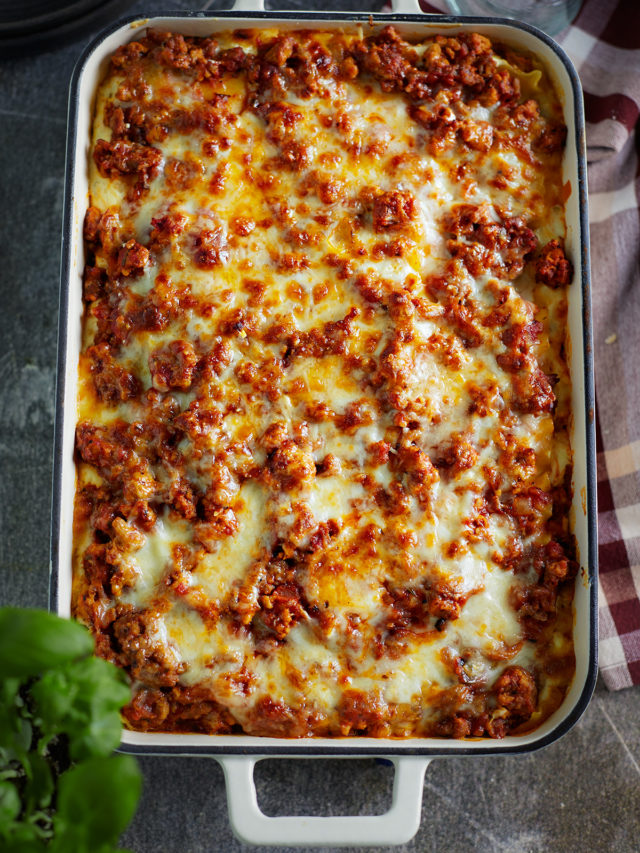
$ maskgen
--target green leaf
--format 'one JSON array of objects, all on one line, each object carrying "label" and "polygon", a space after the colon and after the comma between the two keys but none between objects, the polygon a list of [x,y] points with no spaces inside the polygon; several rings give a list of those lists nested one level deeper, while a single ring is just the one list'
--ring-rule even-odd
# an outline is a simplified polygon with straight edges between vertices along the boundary
[{"label": "green leaf", "polygon": [[74,760],[80,760],[94,756],[105,756],[110,754],[119,746],[122,732],[122,725],[119,714],[114,714],[109,717],[93,720],[81,730],[78,731],[77,735],[71,742],[71,755]]},{"label": "green leaf", "polygon": [[16,788],[13,784],[7,781],[0,781],[0,835],[6,835],[9,825],[13,822],[20,812],[21,808],[21,802],[20,797]]},{"label": "green leaf", "polygon": [[18,728],[14,738],[14,746],[18,755],[23,756],[29,751],[33,737],[33,730],[31,722],[27,719],[20,719],[18,722]]},{"label": "green leaf", "polygon": [[141,790],[141,774],[134,759],[127,755],[117,755],[106,758],[92,758],[75,766],[60,777],[57,802],[58,810],[54,818],[55,840],[50,846],[51,853],[66,853],[70,851],[97,851],[110,844],[115,844],[135,813]]},{"label": "green leaf", "polygon": [[40,610],[12,608],[0,608],[0,678],[13,677],[25,678],[36,675],[47,669],[91,654],[93,650],[93,640],[87,629],[77,623]]},{"label": "green leaf", "polygon": [[16,678],[4,678],[0,684],[0,709],[7,707],[14,707],[18,700],[18,692],[20,688],[20,679]]},{"label": "green leaf", "polygon": [[54,782],[49,765],[45,759],[33,751],[29,756],[30,770],[23,794],[26,814],[30,814],[33,810],[46,808],[50,805],[54,789]]},{"label": "green leaf", "polygon": [[24,832],[20,837],[11,838],[2,848],[3,853],[48,853],[48,849],[43,842],[41,842],[32,837],[28,837]]},{"label": "green leaf", "polygon": [[22,726],[20,710],[23,703],[18,694],[20,683],[19,679],[9,678],[0,681],[0,748],[8,751],[8,761],[15,756],[16,741],[22,732]]},{"label": "green leaf", "polygon": [[0,751],[4,760],[8,763],[14,760],[19,760],[24,764],[33,739],[33,731],[31,721],[31,714],[25,703],[20,691],[21,684],[19,680],[14,678],[9,678],[0,683]]},{"label": "green leaf", "polygon": [[77,699],[78,685],[68,671],[73,664],[68,664],[44,673],[40,679],[32,687],[30,692],[32,699],[36,702],[35,709],[36,717],[41,726],[50,722],[57,728],[60,720],[64,720],[73,709]]},{"label": "green leaf", "polygon": [[98,658],[88,658],[67,664],[57,670],[46,673],[32,688],[31,695],[36,704],[38,722],[45,742],[53,736],[63,732],[69,736],[71,758],[78,761],[91,756],[107,756],[119,745],[122,727],[119,711],[130,700],[130,691],[123,673],[116,666]]}]

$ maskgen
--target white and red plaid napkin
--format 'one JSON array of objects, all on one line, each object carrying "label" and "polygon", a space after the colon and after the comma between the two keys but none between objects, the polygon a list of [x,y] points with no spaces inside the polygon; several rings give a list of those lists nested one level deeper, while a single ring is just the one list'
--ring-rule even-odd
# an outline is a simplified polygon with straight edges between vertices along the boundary
[{"label": "white and red plaid napkin", "polygon": [[[611,691],[640,683],[640,120],[640,0],[584,0],[574,23],[556,37],[576,66],[584,88],[587,139],[597,412],[597,451],[599,554],[600,567],[599,594],[600,672]],[[424,12],[449,12],[444,0],[420,1]]]},{"label": "white and red plaid napkin", "polygon": [[608,687],[613,690],[640,683],[640,194],[640,3],[634,0],[585,0],[573,25],[557,38],[577,67],[584,89],[587,135],[597,413],[597,456],[600,578],[599,595],[600,639],[600,670]]}]

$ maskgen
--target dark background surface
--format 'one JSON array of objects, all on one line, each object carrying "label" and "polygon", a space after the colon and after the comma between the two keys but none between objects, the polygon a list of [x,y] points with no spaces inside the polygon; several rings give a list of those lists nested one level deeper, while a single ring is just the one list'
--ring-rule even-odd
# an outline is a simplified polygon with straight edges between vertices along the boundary
[{"label": "dark background surface", "polygon": [[[59,267],[68,85],[75,61],[91,36],[36,56],[0,61],[0,206],[0,603],[46,607],[48,587],[50,490],[52,460]],[[612,694],[599,684],[585,716],[567,736],[542,752],[510,757],[448,758],[435,760],[427,770],[421,829],[412,842],[398,850],[446,853],[579,853],[640,851],[640,687]],[[235,840],[229,828],[222,771],[214,760],[197,758],[148,757],[141,760],[146,787],[138,814],[123,841],[135,853],[192,853],[251,850]],[[368,760],[281,760],[262,762],[255,771],[259,802],[266,814],[379,814],[389,808],[393,770]],[[379,10],[383,1],[283,2],[277,7],[290,9]],[[131,12],[149,15],[168,8],[202,10],[206,0],[134,3]],[[211,10],[229,7],[230,3],[206,3]]]}]

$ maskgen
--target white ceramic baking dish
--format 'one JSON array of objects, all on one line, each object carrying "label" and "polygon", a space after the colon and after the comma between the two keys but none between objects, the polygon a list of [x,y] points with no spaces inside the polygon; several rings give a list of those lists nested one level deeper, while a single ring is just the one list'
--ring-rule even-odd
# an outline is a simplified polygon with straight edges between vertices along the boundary
[{"label": "white ceramic baking dish", "polygon": [[[596,678],[596,557],[594,408],[584,123],[581,89],[574,67],[558,45],[534,27],[494,18],[458,18],[420,13],[417,0],[395,0],[392,14],[264,12],[262,0],[237,0],[233,10],[212,17],[204,13],[158,16],[148,19],[129,19],[111,27],[86,49],[74,72],[70,94],[64,224],[63,230],[51,563],[51,607],[62,615],[69,616],[71,589],[72,516],[75,484],[74,443],[78,357],[81,337],[83,248],[82,225],[88,197],[88,155],[94,93],[114,50],[151,26],[194,36],[240,26],[295,28],[373,26],[374,30],[392,22],[404,36],[424,36],[439,32],[475,31],[536,53],[547,65],[562,95],[568,133],[563,174],[571,189],[567,204],[567,248],[575,267],[575,281],[569,292],[570,365],[573,379],[573,418],[572,441],[574,455],[572,519],[582,565],[575,597],[576,675],[564,703],[539,729],[527,734],[498,740],[376,739],[358,737],[292,740],[275,738],[124,732],[121,750],[141,754],[206,755],[217,758],[225,772],[230,822],[239,839],[251,843],[307,846],[390,845],[407,842],[419,828],[424,771],[434,756],[529,752],[546,746],[568,731],[582,714],[590,698]],[[347,758],[366,755],[389,757],[395,767],[392,809],[381,816],[267,818],[258,808],[253,780],[254,763],[265,757],[328,756]]]}]

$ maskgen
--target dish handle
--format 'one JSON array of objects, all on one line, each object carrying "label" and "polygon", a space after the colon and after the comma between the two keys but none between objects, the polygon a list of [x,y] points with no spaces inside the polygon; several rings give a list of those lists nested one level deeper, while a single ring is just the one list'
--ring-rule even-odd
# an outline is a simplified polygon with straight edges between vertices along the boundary
[{"label": "dish handle", "polygon": [[[391,0],[392,13],[418,14],[422,11],[420,5],[419,0]],[[231,11],[256,12],[265,11],[264,0],[236,0]]]},{"label": "dish handle", "polygon": [[231,9],[234,12],[240,11],[247,12],[261,12],[265,11],[265,7],[264,0],[235,0]]},{"label": "dish handle", "polygon": [[395,756],[387,758],[394,765],[395,771],[391,808],[385,814],[373,816],[302,816],[268,817],[259,809],[254,780],[254,764],[270,756],[234,756],[217,757],[225,776],[229,817],[232,830],[238,839],[247,844],[277,846],[386,846],[407,843],[416,833],[420,825],[424,773],[431,759],[420,756]]},{"label": "dish handle", "polygon": [[419,0],[391,0],[392,13],[415,14],[422,14],[422,11]]}]

